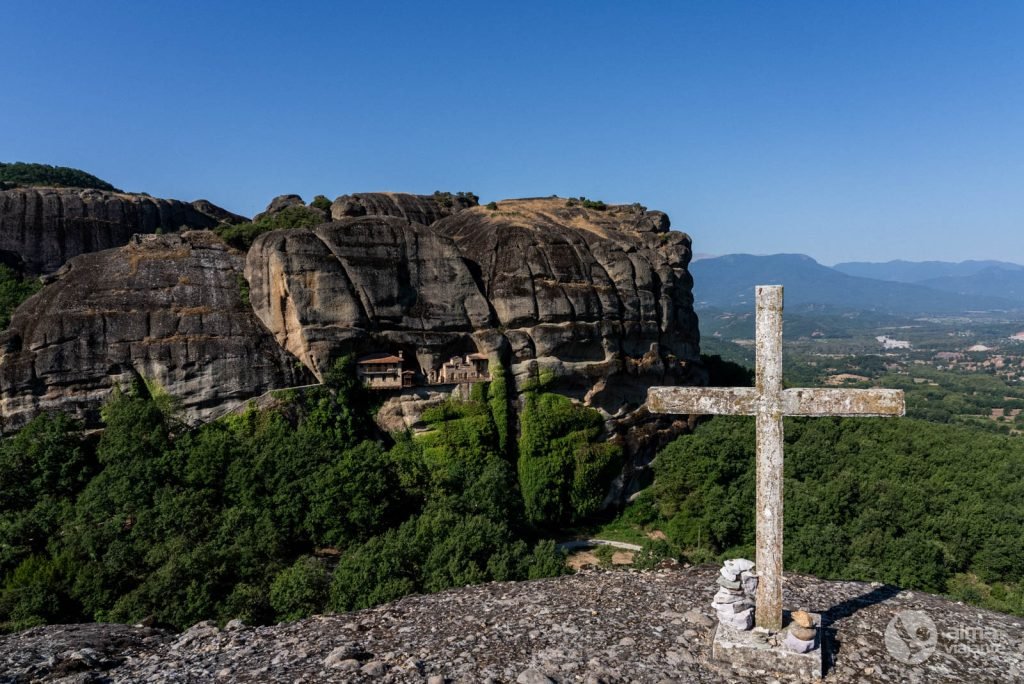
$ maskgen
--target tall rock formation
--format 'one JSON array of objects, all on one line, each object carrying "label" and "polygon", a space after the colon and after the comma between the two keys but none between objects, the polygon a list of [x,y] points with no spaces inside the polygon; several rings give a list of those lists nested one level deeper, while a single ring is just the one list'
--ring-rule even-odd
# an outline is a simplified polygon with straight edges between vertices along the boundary
[{"label": "tall rock formation", "polygon": [[348,352],[366,352],[389,348],[408,352],[410,360],[415,356],[424,372],[456,353],[474,351],[473,333],[485,334],[495,326],[488,305],[454,242],[425,227],[388,216],[366,216],[322,225],[314,229],[277,231],[259,236],[248,253],[246,268],[254,310],[283,347],[302,361],[320,378],[333,360]]},{"label": "tall rock formation", "polygon": [[19,263],[28,274],[42,274],[54,272],[69,259],[80,254],[97,251],[126,244],[134,233],[176,232],[181,228],[194,229],[211,228],[223,222],[233,223],[244,219],[203,200],[190,204],[175,200],[158,199],[143,195],[87,189],[31,187],[0,191],[0,253],[6,263]]},{"label": "tall rock formation", "polygon": [[554,374],[558,388],[611,415],[643,404],[647,386],[656,380],[671,384],[687,374],[687,365],[699,357],[699,335],[692,303],[692,282],[687,269],[691,254],[689,236],[669,230],[669,220],[663,212],[650,212],[640,205],[617,205],[598,210],[559,198],[500,201],[496,209],[474,208],[434,223],[434,231],[452,238],[477,275],[480,287],[494,309],[497,324],[511,351],[512,369],[522,387],[529,374],[545,368]]},{"label": "tall rock formation", "polygon": [[[557,198],[507,200],[481,208],[473,195],[371,193],[338,197],[331,208],[334,222],[260,234],[244,257],[208,231],[136,237],[125,247],[76,256],[15,313],[10,329],[0,340],[0,412],[8,432],[44,409],[74,410],[96,424],[97,410],[112,388],[138,376],[155,382],[182,401],[188,421],[205,420],[265,391],[316,381],[342,354],[401,353],[415,387],[388,396],[377,417],[385,429],[417,428],[422,410],[466,388],[429,382],[452,356],[479,353],[508,371],[513,390],[521,392],[536,382],[603,412],[610,433],[625,444],[633,464],[642,466],[660,445],[686,428],[680,417],[648,415],[642,408],[649,385],[701,383],[697,321],[692,308],[689,236],[670,230],[666,215],[637,205],[607,206]],[[209,208],[94,191],[17,190],[6,193],[4,226],[21,226],[4,238],[38,270],[46,270],[71,253],[123,239],[131,232],[184,222],[212,223],[225,219]],[[271,214],[303,203],[298,196],[281,196],[267,209]],[[27,225],[46,237],[34,252]]]},{"label": "tall rock formation", "polygon": [[[313,229],[270,232],[257,239],[247,255],[246,268],[254,310],[280,343],[320,377],[329,364],[344,353],[402,352],[420,384],[451,355],[479,352],[508,367],[520,391],[539,378],[547,379],[550,388],[602,411],[628,444],[630,427],[637,442],[658,446],[657,431],[669,427],[667,436],[677,434],[680,426],[673,418],[652,417],[638,411],[649,385],[698,382],[699,339],[688,270],[691,242],[686,234],[669,231],[668,217],[634,204],[591,209],[556,197],[498,202],[496,209],[468,205],[448,214],[429,212],[433,197],[360,195],[362,212]],[[390,399],[379,413],[383,426],[393,429],[414,426],[423,407],[444,398],[449,391],[431,387]],[[410,218],[436,219],[428,226]],[[350,202],[340,197],[334,208]]]},{"label": "tall rock formation", "polygon": [[173,235],[136,236],[122,248],[81,255],[69,261],[46,287],[18,308],[7,331],[0,335],[0,413],[4,432],[12,430],[44,410],[77,412],[92,425],[98,424],[98,409],[114,387],[127,387],[137,379],[156,385],[180,401],[189,423],[209,419],[267,390],[313,381],[293,358],[279,346],[245,303],[241,255],[230,251],[212,232],[202,231]]}]

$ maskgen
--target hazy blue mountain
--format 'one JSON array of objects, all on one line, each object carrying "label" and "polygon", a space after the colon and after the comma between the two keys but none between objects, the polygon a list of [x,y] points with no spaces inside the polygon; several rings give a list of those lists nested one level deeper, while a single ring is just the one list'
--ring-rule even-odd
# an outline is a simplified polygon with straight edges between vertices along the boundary
[{"label": "hazy blue mountain", "polygon": [[1010,269],[1000,266],[993,266],[965,276],[947,276],[921,281],[920,285],[948,292],[974,296],[997,297],[1013,300],[1019,304],[1024,304],[1024,268]]},{"label": "hazy blue mountain", "polygon": [[929,261],[916,262],[899,260],[884,262],[846,262],[837,264],[832,268],[849,275],[884,280],[912,283],[919,283],[940,278],[952,278],[969,277],[993,268],[998,269],[1024,272],[1024,266],[1012,263],[992,260],[971,260],[959,262]]},{"label": "hazy blue mountain", "polygon": [[853,276],[820,264],[809,256],[796,254],[782,254],[767,256],[735,254],[693,262],[690,267],[694,280],[695,305],[699,308],[753,309],[754,286],[761,284],[781,284],[785,286],[786,307],[822,306],[903,314],[948,314],[982,310],[999,310],[1019,308],[1019,304],[1005,298],[943,291],[919,285]]}]

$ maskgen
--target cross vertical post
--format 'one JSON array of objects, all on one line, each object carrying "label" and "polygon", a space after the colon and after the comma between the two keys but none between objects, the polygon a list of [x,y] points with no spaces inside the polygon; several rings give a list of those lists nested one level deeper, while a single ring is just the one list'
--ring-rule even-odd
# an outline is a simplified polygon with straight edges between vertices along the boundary
[{"label": "cross vertical post", "polygon": [[782,317],[783,299],[781,286],[758,286],[756,290],[756,387],[759,397],[756,415],[757,442],[756,461],[756,566],[759,578],[756,597],[755,626],[774,632],[782,628],[783,475],[782,338]]},{"label": "cross vertical post", "polygon": [[759,579],[756,597],[755,623],[760,628],[773,633],[782,629],[783,607],[782,597],[783,557],[783,416],[900,416],[905,414],[904,391],[889,389],[802,388],[782,389],[782,328],[783,286],[757,286],[756,291],[756,387],[653,387],[648,390],[647,406],[650,412],[698,415],[756,415],[757,440],[756,477],[756,571]]}]

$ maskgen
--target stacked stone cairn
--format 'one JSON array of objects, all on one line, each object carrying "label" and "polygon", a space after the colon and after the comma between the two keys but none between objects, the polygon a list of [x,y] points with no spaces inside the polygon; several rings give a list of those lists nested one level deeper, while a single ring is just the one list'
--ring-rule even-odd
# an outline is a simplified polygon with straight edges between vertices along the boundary
[{"label": "stacked stone cairn", "polygon": [[726,560],[716,581],[720,587],[713,600],[713,607],[717,612],[720,624],[742,631],[751,629],[754,621],[754,597],[757,585],[757,576],[753,571],[754,563],[745,559]]},{"label": "stacked stone cairn", "polygon": [[805,611],[799,610],[792,613],[791,620],[784,643],[787,648],[798,653],[805,653],[814,649],[816,644],[817,630],[813,617]]}]

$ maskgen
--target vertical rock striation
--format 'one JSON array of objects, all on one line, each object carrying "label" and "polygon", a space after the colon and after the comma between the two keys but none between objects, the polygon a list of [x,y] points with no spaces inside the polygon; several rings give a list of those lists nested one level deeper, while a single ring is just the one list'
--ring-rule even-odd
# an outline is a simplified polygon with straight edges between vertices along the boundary
[{"label": "vertical rock striation", "polygon": [[275,336],[279,344],[304,362],[320,378],[333,360],[346,353],[375,351],[383,347],[406,351],[424,367],[440,364],[446,354],[474,350],[473,333],[492,328],[490,309],[454,243],[423,226],[398,218],[374,215],[334,222],[307,230],[277,231],[260,236],[249,251],[245,268],[255,312]]},{"label": "vertical rock striation", "polygon": [[196,229],[213,227],[222,222],[232,223],[243,219],[204,200],[191,204],[141,195],[86,189],[31,187],[0,191],[0,252],[5,253],[7,262],[19,262],[27,273],[40,274],[54,272],[69,259],[77,255],[124,245],[136,233],[174,232],[184,228]]},{"label": "vertical rock striation", "polygon": [[644,404],[638,392],[655,380],[674,385],[687,374],[687,365],[699,357],[699,335],[692,305],[692,280],[687,269],[691,254],[688,235],[670,231],[667,215],[635,205],[618,205],[599,210],[570,205],[562,198],[500,201],[496,209],[474,208],[435,223],[434,230],[451,238],[471,263],[481,288],[495,311],[497,322],[511,350],[512,369],[522,387],[529,374],[545,369],[553,374],[560,389],[611,415]]}]

